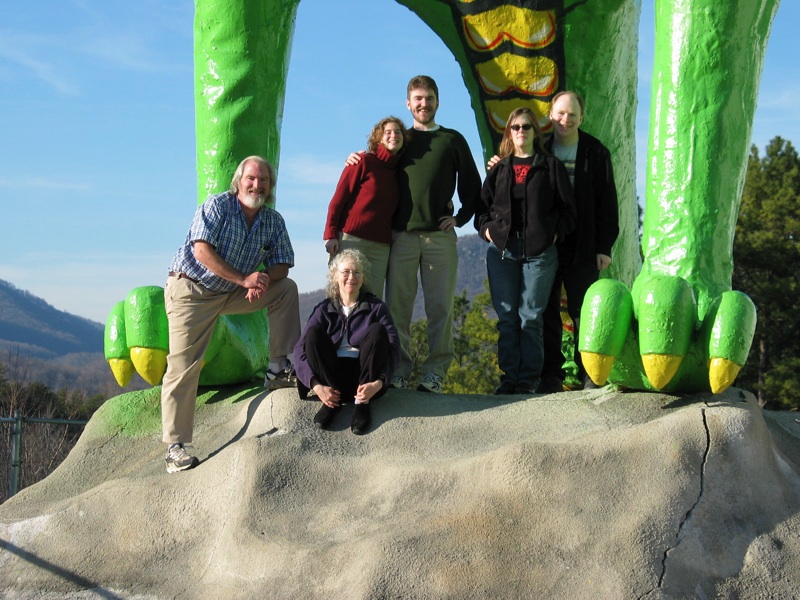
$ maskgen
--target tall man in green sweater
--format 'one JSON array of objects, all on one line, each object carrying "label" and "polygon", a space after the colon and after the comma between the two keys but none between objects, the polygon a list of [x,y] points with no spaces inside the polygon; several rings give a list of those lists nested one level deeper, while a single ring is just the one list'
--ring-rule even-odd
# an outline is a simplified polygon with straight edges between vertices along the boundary
[{"label": "tall man in green sweater", "polygon": [[[443,379],[453,359],[453,312],[458,262],[456,229],[471,221],[480,192],[481,178],[464,136],[455,130],[442,127],[435,123],[435,115],[438,108],[438,87],[431,77],[420,75],[411,79],[407,87],[407,106],[414,118],[410,142],[404,147],[399,166],[400,201],[392,223],[392,240],[386,284],[386,302],[398,331],[401,348],[400,363],[391,382],[391,387],[406,388],[411,374],[410,333],[412,315],[417,292],[418,272],[421,280],[428,325],[427,333],[429,353],[422,367],[423,377],[417,389],[426,392],[441,393]],[[359,154],[351,154],[345,163],[354,165],[362,158]],[[455,212],[453,197],[457,190],[461,209]]]},{"label": "tall man in green sweater", "polygon": [[[407,106],[413,116],[413,129],[410,142],[404,150],[400,165],[400,202],[393,221],[393,239],[387,276],[386,301],[398,331],[401,345],[401,361],[391,385],[398,388],[407,387],[412,367],[410,351],[410,327],[417,290],[417,274],[420,274],[428,325],[427,331],[429,354],[422,367],[423,378],[417,390],[441,393],[443,379],[453,359],[453,312],[458,262],[456,229],[471,221],[480,192],[481,179],[467,143],[461,133],[435,124],[435,117],[438,106],[438,88],[434,80],[426,75],[411,78],[407,88]],[[453,197],[457,189],[461,208],[455,212]]]}]

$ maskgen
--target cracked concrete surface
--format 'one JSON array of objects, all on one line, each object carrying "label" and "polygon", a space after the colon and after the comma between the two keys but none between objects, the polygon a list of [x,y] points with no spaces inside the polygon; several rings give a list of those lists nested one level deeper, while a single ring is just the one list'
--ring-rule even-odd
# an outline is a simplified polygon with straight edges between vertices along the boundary
[{"label": "cracked concrete surface", "polygon": [[681,543],[684,532],[684,526],[690,522],[693,512],[700,502],[703,494],[706,465],[711,446],[711,441],[706,418],[705,408],[701,408],[700,412],[706,436],[706,446],[703,454],[698,476],[698,493],[693,503],[686,512],[679,525],[675,538],[675,543],[665,550],[662,562],[662,571],[659,580],[659,588],[663,587],[667,569],[667,563],[670,553]]},{"label": "cracked concrete surface", "polygon": [[372,431],[361,437],[349,433],[350,408],[344,407],[330,431],[318,431],[311,422],[318,403],[299,400],[295,390],[255,391],[198,407],[194,445],[202,464],[192,471],[171,475],[163,473],[163,447],[158,430],[145,431],[150,406],[121,429],[114,427],[114,405],[101,409],[66,462],[47,479],[0,506],[0,590],[5,598],[512,598],[792,598],[800,578],[800,427],[786,414],[764,415],[751,396],[734,389],[718,397],[615,393],[605,389],[510,400],[479,396],[433,396],[395,389],[374,404]]}]

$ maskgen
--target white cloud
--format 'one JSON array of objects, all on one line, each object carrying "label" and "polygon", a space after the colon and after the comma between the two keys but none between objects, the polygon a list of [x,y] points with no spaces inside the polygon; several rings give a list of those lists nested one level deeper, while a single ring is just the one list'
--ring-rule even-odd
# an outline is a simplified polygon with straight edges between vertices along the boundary
[{"label": "white cloud", "polygon": [[79,89],[68,75],[62,69],[52,62],[39,57],[42,53],[46,54],[45,47],[54,45],[52,40],[38,36],[23,36],[5,30],[0,32],[0,57],[20,67],[20,72],[27,78],[37,79],[62,95],[75,96],[79,95]]},{"label": "white cloud", "polygon": [[50,191],[64,191],[85,192],[93,189],[93,185],[86,183],[73,183],[58,181],[53,181],[38,179],[33,179],[25,183],[25,185],[33,189],[38,189]]},{"label": "white cloud", "polygon": [[94,60],[108,63],[115,68],[148,73],[163,72],[192,71],[192,64],[179,64],[171,61],[156,47],[156,41],[148,37],[143,37],[139,31],[115,31],[112,35],[103,32],[84,39],[79,51]]}]

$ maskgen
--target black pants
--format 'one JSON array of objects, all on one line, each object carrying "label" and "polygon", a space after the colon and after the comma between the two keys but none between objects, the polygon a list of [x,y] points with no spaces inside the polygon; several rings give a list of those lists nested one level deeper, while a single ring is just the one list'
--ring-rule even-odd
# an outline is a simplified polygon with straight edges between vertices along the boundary
[{"label": "black pants", "polygon": [[[377,380],[384,371],[390,356],[390,345],[387,330],[381,323],[373,323],[368,329],[359,346],[359,358],[338,357],[336,348],[330,338],[322,327],[310,327],[306,333],[304,345],[306,355],[315,379],[320,383],[340,391],[342,402],[352,402],[359,385]],[[375,399],[385,394],[386,385],[370,399]],[[301,393],[301,398],[306,395]]]},{"label": "black pants", "polygon": [[589,264],[573,264],[572,257],[559,250],[559,265],[544,315],[543,341],[544,347],[544,360],[542,377],[556,377],[563,381],[565,377],[564,362],[569,359],[562,354],[562,322],[560,317],[562,284],[567,296],[567,309],[574,326],[575,345],[574,350],[574,360],[578,367],[578,379],[582,381],[586,375],[578,348],[578,335],[580,311],[586,291],[600,277],[595,263]]}]

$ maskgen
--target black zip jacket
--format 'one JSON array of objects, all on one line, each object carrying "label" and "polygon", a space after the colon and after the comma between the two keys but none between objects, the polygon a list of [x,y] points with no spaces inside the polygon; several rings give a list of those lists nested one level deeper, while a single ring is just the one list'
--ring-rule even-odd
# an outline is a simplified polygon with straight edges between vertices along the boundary
[{"label": "black zip jacket", "polygon": [[[573,191],[566,168],[556,157],[537,153],[525,180],[525,196],[523,210],[524,225],[523,230],[524,256],[537,256],[553,244],[555,235],[561,241],[575,228],[576,212]],[[490,233],[493,242],[500,250],[504,250],[507,244],[512,224],[513,187],[516,181],[511,156],[501,159],[489,172],[483,185],[473,224],[480,236],[487,241],[486,232]]]},{"label": "black zip jacket", "polygon": [[[619,234],[618,201],[610,153],[606,147],[594,136],[579,130],[579,137],[574,176],[574,191],[577,214],[577,221],[574,231],[565,238],[559,237],[558,248],[567,247],[567,252],[560,251],[560,255],[573,256],[573,264],[595,264],[597,254],[611,255],[612,248]],[[553,138],[551,136],[545,143],[546,150],[552,151]]]}]

